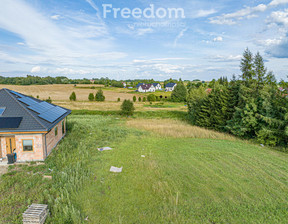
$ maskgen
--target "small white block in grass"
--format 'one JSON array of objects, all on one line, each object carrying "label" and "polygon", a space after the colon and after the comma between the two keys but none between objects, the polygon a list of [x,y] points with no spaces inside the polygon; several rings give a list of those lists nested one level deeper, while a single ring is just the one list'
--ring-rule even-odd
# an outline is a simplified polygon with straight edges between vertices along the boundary
[{"label": "small white block in grass", "polygon": [[98,151],[103,151],[112,150],[112,148],[108,147],[101,147],[103,148],[98,148]]},{"label": "small white block in grass", "polygon": [[141,155],[142,158],[145,158],[145,155]]},{"label": "small white block in grass", "polygon": [[122,169],[123,167],[120,168],[112,166],[111,165],[110,172],[119,173],[123,172],[122,171]]}]

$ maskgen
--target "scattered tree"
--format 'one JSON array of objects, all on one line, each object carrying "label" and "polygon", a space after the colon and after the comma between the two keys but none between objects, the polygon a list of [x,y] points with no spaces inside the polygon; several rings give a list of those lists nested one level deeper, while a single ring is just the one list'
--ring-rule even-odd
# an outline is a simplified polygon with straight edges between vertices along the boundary
[{"label": "scattered tree", "polygon": [[187,99],[187,90],[183,82],[181,82],[183,81],[179,82],[172,92],[171,97],[171,101],[176,102],[185,102]]},{"label": "scattered tree", "polygon": [[128,100],[125,99],[122,104],[121,107],[121,113],[122,115],[131,116],[133,115],[135,108],[132,101]]},{"label": "scattered tree", "polygon": [[156,101],[156,97],[155,94],[149,94],[147,98],[148,101],[151,102],[155,102]]},{"label": "scattered tree", "polygon": [[105,101],[105,97],[103,93],[102,89],[99,89],[96,94],[95,96],[95,100],[99,102],[101,101]]},{"label": "scattered tree", "polygon": [[133,102],[136,102],[137,99],[136,96],[133,96]]},{"label": "scattered tree", "polygon": [[44,100],[47,101],[45,102],[52,103],[52,100],[49,95],[48,99]]},{"label": "scattered tree", "polygon": [[71,102],[72,101],[76,101],[76,93],[74,92],[72,92],[69,98]]},{"label": "scattered tree", "polygon": [[88,97],[89,101],[94,101],[95,100],[94,95],[93,93],[90,93]]},{"label": "scattered tree", "polygon": [[139,96],[138,101],[141,102],[141,97],[140,98]]}]

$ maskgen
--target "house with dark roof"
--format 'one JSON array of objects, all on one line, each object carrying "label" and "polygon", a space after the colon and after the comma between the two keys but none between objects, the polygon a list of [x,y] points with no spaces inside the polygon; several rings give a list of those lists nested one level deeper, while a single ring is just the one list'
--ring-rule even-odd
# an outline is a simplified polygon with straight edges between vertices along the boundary
[{"label": "house with dark roof", "polygon": [[153,85],[155,88],[155,90],[161,90],[162,88],[160,84],[158,83],[153,83]]},{"label": "house with dark roof", "polygon": [[136,86],[137,89],[142,85],[146,83],[138,83]]},{"label": "house with dark roof", "polygon": [[173,89],[178,85],[176,83],[168,83],[167,85],[166,83],[165,90],[167,92],[175,90]]},{"label": "house with dark roof", "polygon": [[153,85],[154,84],[142,84],[144,85],[140,85],[138,88],[138,92],[143,92],[141,93],[150,92],[155,92],[156,89],[155,88]]},{"label": "house with dark roof", "polygon": [[16,153],[17,162],[36,161],[44,161],[65,135],[66,133],[66,122],[67,116],[72,112],[69,110],[34,98],[8,89],[0,89],[0,158],[6,159],[8,153],[9,154]]}]

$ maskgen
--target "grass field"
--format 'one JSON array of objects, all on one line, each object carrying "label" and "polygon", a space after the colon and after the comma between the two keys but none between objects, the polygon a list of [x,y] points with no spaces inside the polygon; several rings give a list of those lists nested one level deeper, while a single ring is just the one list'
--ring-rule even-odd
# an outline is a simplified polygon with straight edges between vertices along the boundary
[{"label": "grass field", "polygon": [[[0,88],[7,88],[16,91],[20,92],[27,95],[31,95],[34,97],[39,96],[40,99],[46,99],[50,96],[53,101],[69,101],[70,94],[74,91],[77,97],[77,100],[82,101],[88,101],[88,97],[89,93],[95,93],[101,88],[103,91],[107,101],[112,101],[116,102],[119,97],[121,100],[128,99],[132,100],[133,96],[137,96],[137,101],[139,96],[142,97],[147,96],[151,93],[139,93],[134,90],[124,88],[106,87],[99,85],[94,84],[88,85],[78,85],[74,86],[73,84],[65,84],[43,85],[31,85],[27,86],[15,85],[4,85],[0,84]],[[161,95],[166,96],[170,96],[171,92],[157,91],[153,94],[160,96]]]},{"label": "grass field", "polygon": [[[110,87],[106,87],[99,85],[77,85],[76,88],[73,84],[65,85],[61,84],[57,85],[34,85],[28,86],[6,85],[0,85],[0,89],[3,88],[7,88],[28,95],[35,97],[39,96],[39,99],[44,100],[51,98],[53,103],[57,105],[65,107],[72,110],[85,110],[108,111],[115,111],[120,110],[120,106],[124,99],[128,99],[132,100],[135,95],[137,98],[137,102],[133,103],[137,111],[187,111],[187,107],[185,107],[183,103],[161,102],[164,104],[161,105],[155,101],[151,106],[149,102],[138,102],[138,97],[146,97],[151,93],[138,93],[133,90],[121,88]],[[88,97],[89,93],[93,93],[95,95],[98,89],[102,89],[106,98],[104,102],[92,102],[88,101]],[[170,96],[171,92],[158,91],[153,94],[160,96]],[[77,97],[77,101],[73,102],[69,101],[69,95],[74,91]],[[117,102],[118,98],[120,98],[121,102]]]},{"label": "grass field", "polygon": [[[36,166],[32,164],[13,167],[8,174],[3,175],[0,180],[0,223],[21,223],[21,214],[29,203],[48,203],[51,211],[51,215],[46,223],[274,223],[287,223],[288,217],[288,154],[250,144],[225,135],[199,128],[188,126],[184,122],[167,119],[162,120],[124,119],[117,116],[77,115],[69,116],[68,135],[43,165]],[[109,172],[110,166],[123,167],[123,172],[116,174]],[[99,152],[96,147],[107,146],[113,147],[112,151]],[[166,133],[162,131],[174,128],[180,126],[174,132],[180,132],[177,136],[171,131]],[[44,179],[42,175],[52,175],[53,179]],[[87,216],[89,221],[83,221]]]}]

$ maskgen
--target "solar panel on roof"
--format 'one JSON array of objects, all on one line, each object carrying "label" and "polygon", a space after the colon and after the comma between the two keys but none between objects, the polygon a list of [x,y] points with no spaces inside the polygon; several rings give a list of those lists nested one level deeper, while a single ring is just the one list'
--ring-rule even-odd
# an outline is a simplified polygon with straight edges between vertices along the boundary
[{"label": "solar panel on roof", "polygon": [[17,92],[11,90],[10,92],[17,96],[22,97],[23,97],[23,95]]},{"label": "solar panel on roof", "polygon": [[42,103],[37,103],[32,105],[27,108],[31,110],[32,110],[40,114],[43,113],[44,113],[50,109],[54,108],[55,106],[52,105],[46,102],[40,102]]},{"label": "solar panel on roof", "polygon": [[3,114],[6,108],[0,108],[0,116]]},{"label": "solar panel on roof", "polygon": [[39,103],[39,105],[41,105],[43,107],[50,109],[54,107],[54,106],[44,101],[44,102]]},{"label": "solar panel on roof", "polygon": [[52,123],[58,119],[67,112],[67,111],[60,107],[57,106],[45,112],[40,114],[39,116],[38,114],[39,117],[51,123]]},{"label": "solar panel on roof", "polygon": [[21,117],[0,117],[0,129],[8,129],[6,128],[11,129],[18,128],[23,118]]},{"label": "solar panel on roof", "polygon": [[32,105],[37,103],[39,102],[35,101],[29,97],[25,97],[23,98],[19,98],[18,100],[26,104],[27,105],[31,106]]},{"label": "solar panel on roof", "polygon": [[48,110],[46,108],[42,107],[38,104],[34,104],[30,106],[27,108],[33,111],[40,114],[45,112]]}]

